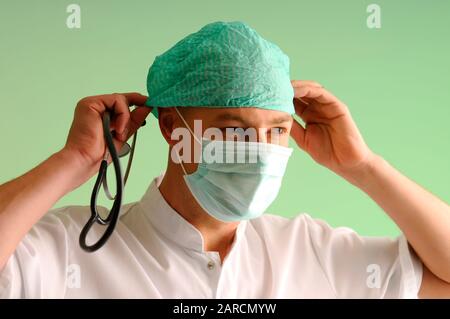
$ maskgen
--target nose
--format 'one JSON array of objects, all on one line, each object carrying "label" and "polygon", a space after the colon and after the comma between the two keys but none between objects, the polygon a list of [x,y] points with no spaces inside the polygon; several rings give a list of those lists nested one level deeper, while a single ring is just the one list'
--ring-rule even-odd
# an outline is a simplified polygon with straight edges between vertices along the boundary
[{"label": "nose", "polygon": [[270,143],[270,136],[268,136],[268,131],[270,131],[266,128],[258,128],[257,131],[257,138],[258,142],[263,143]]},{"label": "nose", "polygon": [[266,143],[277,144],[277,145],[281,144],[281,140],[282,136],[278,128],[263,128],[265,129],[260,129],[258,132],[258,141],[262,143]]}]

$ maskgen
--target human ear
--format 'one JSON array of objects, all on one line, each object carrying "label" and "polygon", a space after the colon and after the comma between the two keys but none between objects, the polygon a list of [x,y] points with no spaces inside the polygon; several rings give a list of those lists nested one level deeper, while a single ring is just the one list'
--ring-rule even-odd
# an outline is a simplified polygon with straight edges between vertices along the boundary
[{"label": "human ear", "polygon": [[178,127],[178,117],[176,113],[175,115],[175,111],[174,108],[159,108],[158,111],[158,119],[160,130],[163,136],[167,143],[171,146],[172,146],[178,141],[172,140],[172,133],[175,128]]}]

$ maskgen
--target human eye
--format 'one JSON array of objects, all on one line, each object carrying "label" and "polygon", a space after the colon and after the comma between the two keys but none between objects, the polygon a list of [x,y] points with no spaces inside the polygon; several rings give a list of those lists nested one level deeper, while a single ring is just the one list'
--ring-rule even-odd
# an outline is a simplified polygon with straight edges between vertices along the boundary
[{"label": "human eye", "polygon": [[222,129],[226,140],[243,141],[247,140],[248,136],[247,138],[248,133],[246,128],[241,127],[237,126],[228,126]]},{"label": "human eye", "polygon": [[280,135],[285,134],[287,133],[287,129],[284,127],[273,127],[275,128],[271,128],[270,133],[271,134],[276,134]]}]

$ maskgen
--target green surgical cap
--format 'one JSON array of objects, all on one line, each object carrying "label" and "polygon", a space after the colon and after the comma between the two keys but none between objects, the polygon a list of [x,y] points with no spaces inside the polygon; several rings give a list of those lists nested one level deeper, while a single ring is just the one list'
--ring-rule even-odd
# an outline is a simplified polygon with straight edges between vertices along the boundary
[{"label": "green surgical cap", "polygon": [[158,116],[157,107],[255,107],[286,112],[294,115],[293,96],[293,89],[290,81],[289,70],[289,57],[283,53],[279,47],[261,37],[258,33],[243,22],[215,22],[206,25],[198,31],[187,36],[163,54],[156,57],[149,70],[147,81],[147,87],[149,98],[145,105],[153,107],[153,115]]}]

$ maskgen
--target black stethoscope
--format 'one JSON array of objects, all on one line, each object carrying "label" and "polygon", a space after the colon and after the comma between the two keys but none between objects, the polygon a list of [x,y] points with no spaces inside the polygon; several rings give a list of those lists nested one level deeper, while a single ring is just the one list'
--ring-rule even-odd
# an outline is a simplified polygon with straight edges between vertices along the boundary
[{"label": "black stethoscope", "polygon": [[[80,247],[87,252],[94,252],[103,246],[107,241],[113,232],[120,213],[123,196],[124,187],[128,178],[134,153],[135,145],[137,137],[137,131],[134,133],[131,148],[128,142],[124,144],[118,154],[115,148],[110,130],[110,119],[111,115],[109,111],[105,111],[102,118],[104,136],[106,144],[105,154],[101,163],[99,171],[92,193],[90,202],[91,216],[80,233],[79,242]],[[102,183],[107,198],[114,201],[112,208],[106,218],[101,217],[97,210],[97,199],[100,187]],[[107,227],[104,233],[96,243],[89,245],[85,242],[91,227],[96,223]],[[108,159],[111,155],[115,173],[116,185],[116,195],[112,196],[109,190],[107,182],[107,175]],[[122,177],[122,172],[119,157],[123,157],[129,154],[129,157],[124,179]],[[142,125],[143,126],[146,124],[145,120]]]}]

